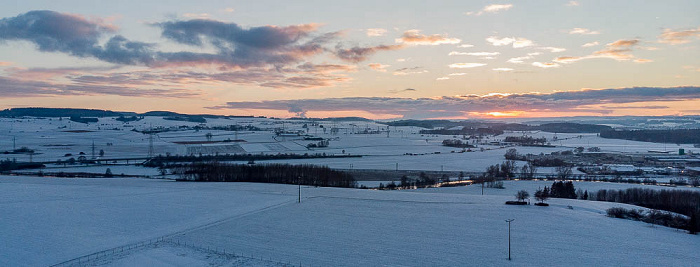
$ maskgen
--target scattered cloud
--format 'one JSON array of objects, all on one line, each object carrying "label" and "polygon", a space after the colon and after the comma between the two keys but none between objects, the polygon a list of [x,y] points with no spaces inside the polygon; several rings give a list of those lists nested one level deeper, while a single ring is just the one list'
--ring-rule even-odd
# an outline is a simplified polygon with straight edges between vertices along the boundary
[{"label": "scattered cloud", "polygon": [[627,61],[631,60],[636,63],[645,63],[652,62],[652,60],[646,59],[641,59],[636,57],[632,54],[633,48],[639,44],[641,40],[635,39],[621,39],[607,44],[606,47],[589,55],[583,56],[564,56],[556,58],[552,61],[560,63],[571,63],[586,59],[603,58],[613,59],[619,61]]},{"label": "scattered cloud", "polygon": [[87,73],[96,73],[116,70],[120,67],[75,67],[53,68],[20,68],[16,67],[5,70],[9,76],[17,79],[28,80],[48,80],[59,79],[68,76],[76,76],[83,75]]},{"label": "scattered cloud", "polygon": [[222,10],[227,13],[231,13],[235,11],[235,9],[230,7],[226,8]]},{"label": "scattered cloud", "polygon": [[475,46],[471,44],[461,44],[463,45],[459,45],[458,47],[463,48],[470,48]]},{"label": "scattered cloud", "polygon": [[387,30],[382,28],[371,28],[366,30],[366,35],[370,37],[375,37],[384,36],[387,32]]},{"label": "scattered cloud", "polygon": [[462,76],[468,74],[466,73],[450,73],[452,74],[448,74],[448,76]]},{"label": "scattered cloud", "polygon": [[673,45],[689,43],[694,38],[700,38],[700,27],[696,28],[687,30],[677,30],[665,29],[662,34],[658,38],[660,43],[665,43]]},{"label": "scattered cloud", "polygon": [[448,55],[452,56],[454,55],[458,55],[477,56],[495,56],[501,54],[498,52],[461,52],[453,51],[448,54]]},{"label": "scattered cloud", "polygon": [[578,6],[580,5],[579,2],[575,1],[570,1],[565,5],[570,6]]},{"label": "scattered cloud", "polygon": [[388,67],[390,67],[390,65],[387,65],[379,63],[371,63],[367,65],[372,69],[376,71],[382,72],[386,72]]},{"label": "scattered cloud", "polygon": [[416,66],[418,67],[413,67],[401,68],[396,70],[391,74],[398,76],[403,76],[417,74],[427,73],[428,71],[423,69],[422,67]]},{"label": "scattered cloud", "polygon": [[53,96],[69,96],[92,95],[110,95],[132,97],[167,97],[178,98],[195,97],[200,96],[201,92],[185,89],[168,87],[158,88],[134,88],[129,86],[107,85],[73,84],[67,84],[33,80],[24,80],[0,76],[0,92],[1,98],[30,97]]},{"label": "scattered cloud", "polygon": [[492,70],[500,72],[507,72],[515,70],[511,68],[496,68],[492,69]]},{"label": "scattered cloud", "polygon": [[700,67],[698,67],[690,65],[686,65],[682,67],[683,69],[693,71],[700,72]]},{"label": "scattered cloud", "polygon": [[559,64],[546,62],[545,63],[537,62],[533,62],[532,65],[536,67],[545,68],[557,68],[561,66]]},{"label": "scattered cloud", "polygon": [[641,46],[637,47],[638,49],[652,51],[659,50],[659,48],[658,47],[646,46]]},{"label": "scattered cloud", "polygon": [[499,38],[495,36],[490,36],[492,37],[488,37],[486,40],[494,46],[502,46],[509,45],[517,40],[514,38],[507,37],[503,38]]},{"label": "scattered cloud", "polygon": [[454,63],[449,65],[450,68],[471,68],[483,66],[488,65],[484,63]]},{"label": "scattered cloud", "polygon": [[583,44],[581,47],[589,47],[596,46],[600,44],[598,41],[593,41],[595,42],[591,42]]},{"label": "scattered cloud", "polygon": [[512,58],[506,61],[509,63],[518,64],[523,64],[525,60],[532,59],[532,56],[528,55],[529,56],[525,56]]},{"label": "scattered cloud", "polygon": [[439,81],[444,80],[448,80],[451,78],[447,76],[443,76],[445,77],[440,77],[435,80]]},{"label": "scattered cloud", "polygon": [[342,45],[338,45],[334,53],[339,59],[346,61],[356,63],[366,60],[369,56],[374,54],[379,51],[386,51],[397,50],[403,48],[403,45],[382,45],[367,47],[361,47],[357,46],[350,48],[344,49]]},{"label": "scattered cloud", "polygon": [[532,46],[534,45],[534,42],[530,40],[523,38],[516,38],[518,39],[514,42],[513,43],[513,48],[520,48]]},{"label": "scattered cloud", "polygon": [[581,57],[565,56],[561,57],[558,57],[553,60],[554,62],[563,63],[572,63],[578,61],[582,59]]},{"label": "scattered cloud", "polygon": [[589,35],[593,35],[600,34],[600,32],[598,31],[594,31],[584,28],[574,28],[567,33],[572,34]]},{"label": "scattered cloud", "polygon": [[394,39],[398,43],[412,45],[432,45],[453,44],[457,44],[461,42],[461,40],[456,38],[450,38],[445,35],[436,34],[432,35],[426,35],[419,33],[422,31],[413,29],[415,30],[409,30],[404,32],[401,38]]},{"label": "scattered cloud", "polygon": [[469,15],[474,15],[479,16],[483,14],[490,13],[494,14],[503,11],[511,9],[513,6],[513,4],[491,4],[493,5],[488,5],[484,7],[484,8],[477,12],[467,12],[464,14]]},{"label": "scattered cloud", "polygon": [[389,93],[395,94],[402,93],[408,93],[417,91],[417,89],[411,88],[404,88],[406,89],[396,90],[389,90]]},{"label": "scattered cloud", "polygon": [[184,12],[183,17],[190,19],[210,19],[211,15],[207,13],[185,13]]},{"label": "scattered cloud", "polygon": [[5,66],[9,66],[14,64],[12,62],[0,61],[0,67]]},{"label": "scattered cloud", "polygon": [[[431,98],[368,97],[281,100],[229,102],[223,105],[209,108],[214,109],[252,109],[289,111],[293,108],[302,111],[365,111],[373,114],[384,115],[388,114],[396,117],[411,118],[466,117],[471,113],[503,112],[505,108],[526,112],[587,112],[593,114],[609,114],[615,111],[617,105],[632,103],[639,103],[659,101],[682,101],[692,99],[700,99],[700,87],[692,86],[684,87],[640,87],[601,89],[589,89],[573,91],[564,91],[549,93],[498,94],[480,95],[446,96]],[[590,107],[595,105],[603,105],[594,108]],[[655,106],[654,110],[663,108]]]},{"label": "scattered cloud", "polygon": [[486,38],[486,41],[490,43],[494,46],[499,46],[512,45],[513,48],[522,48],[532,46],[536,44],[532,41],[525,38],[520,38],[508,37],[500,38],[495,36],[491,36],[491,37]]},{"label": "scattered cloud", "polygon": [[[71,86],[105,92],[110,88],[107,81],[118,82],[131,87],[144,84],[132,77],[138,76],[151,85],[163,85],[157,80],[170,78],[179,81],[192,83],[193,79],[204,82],[223,82],[277,88],[310,88],[333,85],[351,80],[344,73],[356,71],[356,66],[337,64],[316,64],[308,63],[315,57],[322,54],[331,54],[346,62],[359,63],[377,52],[400,49],[403,45],[354,46],[347,48],[340,43],[342,32],[320,32],[318,23],[286,26],[269,25],[256,27],[243,27],[235,23],[206,19],[171,20],[148,24],[161,31],[161,38],[193,48],[176,51],[161,51],[157,44],[133,41],[117,33],[118,28],[102,19],[51,11],[31,11],[17,16],[0,19],[0,42],[11,41],[27,41],[35,45],[38,50],[44,52],[57,52],[81,58],[93,58],[119,66],[128,65],[137,68],[147,67],[153,74],[141,74],[127,75],[123,73],[97,73],[93,75],[83,75],[80,70],[59,69],[34,71],[33,75],[50,75],[73,83],[50,84],[58,88],[66,88]],[[44,92],[49,91],[46,85],[35,84]],[[199,67],[198,72],[182,67]],[[189,17],[202,17],[200,13]]]},{"label": "scattered cloud", "polygon": [[628,39],[630,40],[620,39],[622,40],[618,40],[612,43],[607,44],[608,46],[613,47],[630,47],[638,44],[640,40],[636,39]]},{"label": "scattered cloud", "polygon": [[566,51],[566,49],[565,48],[551,47],[538,47],[538,49],[544,50],[548,50],[552,53],[557,53]]}]

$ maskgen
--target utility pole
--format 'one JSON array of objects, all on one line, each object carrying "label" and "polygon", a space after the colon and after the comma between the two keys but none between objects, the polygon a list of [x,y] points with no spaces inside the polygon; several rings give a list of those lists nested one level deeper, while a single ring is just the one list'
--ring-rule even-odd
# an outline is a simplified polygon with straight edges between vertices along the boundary
[{"label": "utility pole", "polygon": [[300,203],[300,191],[301,177],[298,177],[298,203]]},{"label": "utility pole", "polygon": [[153,133],[149,133],[149,144],[148,157],[150,158],[154,156],[153,136]]},{"label": "utility pole", "polygon": [[17,137],[13,136],[13,150],[16,150],[16,138]]},{"label": "utility pole", "polygon": [[93,139],[91,147],[91,151],[92,153],[91,152],[92,159],[95,159],[95,144]]},{"label": "utility pole", "polygon": [[511,260],[511,226],[511,222],[515,220],[513,219],[506,219],[508,220],[504,220],[508,223],[508,260]]}]

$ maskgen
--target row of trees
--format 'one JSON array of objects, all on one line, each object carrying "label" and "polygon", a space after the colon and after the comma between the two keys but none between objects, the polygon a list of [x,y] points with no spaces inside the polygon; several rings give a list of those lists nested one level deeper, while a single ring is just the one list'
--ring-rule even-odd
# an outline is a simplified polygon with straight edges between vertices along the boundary
[{"label": "row of trees", "polygon": [[215,163],[194,163],[177,166],[173,169],[173,173],[179,175],[181,180],[192,181],[223,182],[252,182],[267,183],[298,184],[329,187],[342,187],[351,188],[356,187],[356,182],[352,175],[348,173],[331,169],[325,166],[308,165],[272,164],[255,165],[239,164],[226,164],[213,162]]},{"label": "row of trees", "polygon": [[500,164],[490,165],[486,170],[484,174],[484,178],[493,180],[494,179],[511,179],[516,177],[517,173],[521,179],[534,179],[538,168],[534,164],[528,163],[519,168],[518,167],[516,161],[512,160],[506,160]]},{"label": "row of trees", "polygon": [[674,228],[687,230],[691,234],[697,234],[700,230],[700,212],[694,212],[688,217],[674,213],[652,209],[647,211],[640,209],[627,209],[620,207],[614,207],[606,210],[607,216],[617,218],[633,220],[647,222],[647,223],[661,225]]},{"label": "row of trees", "polygon": [[601,132],[600,136],[604,138],[609,138],[630,140],[661,143],[694,144],[700,143],[700,129],[670,129],[668,130],[610,130]]},{"label": "row of trees", "polygon": [[539,138],[535,138],[531,136],[508,136],[503,140],[506,142],[514,143],[518,143],[524,145],[543,145],[547,143],[547,141],[545,137]]},{"label": "row of trees", "polygon": [[678,213],[690,216],[700,208],[700,192],[688,190],[659,190],[640,188],[631,188],[623,190],[600,190],[590,196],[592,200],[631,204],[648,208],[664,210]]},{"label": "row of trees", "polygon": [[410,189],[415,188],[421,188],[434,186],[440,182],[440,180],[448,182],[449,178],[445,173],[440,179],[436,179],[424,172],[420,172],[420,173],[417,179],[410,179],[408,176],[404,175],[400,178],[400,182],[401,183],[397,184],[393,181],[385,185],[381,182],[378,188],[380,190]]},{"label": "row of trees", "polygon": [[325,153],[319,153],[311,154],[307,153],[303,154],[287,153],[282,153],[278,154],[234,154],[212,155],[159,155],[150,159],[144,163],[144,166],[149,167],[162,167],[172,163],[181,162],[200,162],[223,161],[246,161],[265,160],[288,159],[300,159],[323,158],[337,158],[362,157],[359,155],[328,155]]},{"label": "row of trees", "polygon": [[467,148],[474,147],[474,146],[469,144],[468,141],[464,141],[457,139],[444,139],[442,143],[443,146],[453,147],[462,148]]},{"label": "row of trees", "polygon": [[[535,191],[534,195],[535,199],[541,203],[545,202],[548,198],[563,198],[576,199],[577,197],[583,199],[588,199],[588,193],[587,191],[579,193],[582,196],[578,196],[573,184],[571,181],[564,182],[560,181],[561,182],[554,182],[550,188],[545,186],[544,189],[541,188]],[[529,194],[526,190],[522,190],[516,193],[516,198],[520,201],[529,198]]]}]

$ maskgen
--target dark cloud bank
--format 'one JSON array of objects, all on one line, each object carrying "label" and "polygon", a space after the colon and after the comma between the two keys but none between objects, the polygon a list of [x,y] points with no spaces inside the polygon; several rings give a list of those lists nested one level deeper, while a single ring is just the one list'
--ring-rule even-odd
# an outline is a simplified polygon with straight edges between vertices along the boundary
[{"label": "dark cloud bank", "polygon": [[[349,80],[344,74],[355,70],[354,65],[313,64],[308,61],[319,55],[326,54],[348,63],[359,63],[377,52],[401,49],[401,45],[353,46],[346,47],[343,43],[341,32],[320,32],[318,24],[308,24],[285,26],[275,26],[243,27],[235,23],[201,19],[167,21],[148,24],[161,30],[162,38],[176,43],[212,51],[207,53],[185,51],[167,52],[159,50],[157,44],[135,41],[118,34],[118,28],[98,19],[89,19],[83,16],[44,10],[28,12],[17,16],[0,19],[0,42],[15,41],[26,41],[34,44],[39,51],[61,53],[84,58],[93,58],[106,62],[126,66],[142,66],[152,69],[153,73],[140,78],[156,80],[177,77],[277,88],[307,88],[332,85]],[[52,90],[45,90],[46,86],[32,87],[33,83],[11,77],[4,77],[9,83],[28,89],[24,95],[37,95],[51,94]],[[107,82],[121,79],[124,73],[91,74],[94,81],[98,78]],[[180,70],[184,66],[196,66],[213,67],[214,71]],[[18,92],[8,90],[6,96],[16,96]],[[105,92],[102,88],[96,87],[95,93]],[[70,84],[56,84],[45,84],[60,87]],[[158,72],[163,69],[170,69],[176,71]],[[70,77],[73,82],[84,80]],[[1,90],[7,90],[7,86],[2,86]],[[86,86],[82,91],[90,92]]]},{"label": "dark cloud bank", "polygon": [[[529,93],[525,94],[493,95],[480,96],[476,95],[469,95],[453,97],[422,98],[362,97],[288,100],[279,100],[251,102],[229,102],[224,105],[210,108],[215,109],[244,109],[285,110],[293,113],[304,114],[309,111],[338,111],[359,110],[377,114],[392,114],[409,118],[435,118],[440,117],[463,116],[467,115],[471,112],[514,111],[539,112],[588,112],[602,114],[609,114],[617,107],[599,108],[590,108],[591,105],[621,104],[654,101],[676,101],[700,99],[700,87],[691,86],[662,88],[658,87],[640,87],[571,91],[542,94]],[[656,105],[653,109],[661,109]]]}]

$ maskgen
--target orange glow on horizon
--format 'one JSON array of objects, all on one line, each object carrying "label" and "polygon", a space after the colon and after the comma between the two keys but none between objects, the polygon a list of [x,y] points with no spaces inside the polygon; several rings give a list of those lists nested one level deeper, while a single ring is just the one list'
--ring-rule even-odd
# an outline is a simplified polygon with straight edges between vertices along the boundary
[{"label": "orange glow on horizon", "polygon": [[479,117],[519,117],[525,113],[524,111],[493,111],[491,112],[469,112],[469,115]]}]

